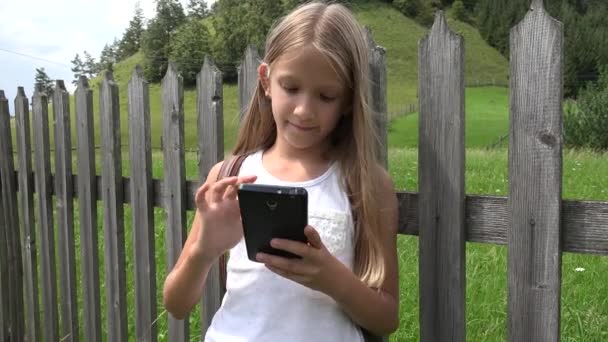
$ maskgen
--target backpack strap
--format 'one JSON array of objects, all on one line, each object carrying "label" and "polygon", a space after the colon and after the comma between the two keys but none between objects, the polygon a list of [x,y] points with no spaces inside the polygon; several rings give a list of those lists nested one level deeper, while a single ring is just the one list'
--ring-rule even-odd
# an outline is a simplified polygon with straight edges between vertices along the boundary
[{"label": "backpack strap", "polygon": [[[238,175],[241,165],[248,155],[231,155],[224,160],[221,166],[217,177],[217,181],[218,181],[224,178]],[[222,298],[226,291],[226,282],[227,272],[226,267],[227,261],[226,254],[222,254],[219,258],[220,294],[220,298]]]}]

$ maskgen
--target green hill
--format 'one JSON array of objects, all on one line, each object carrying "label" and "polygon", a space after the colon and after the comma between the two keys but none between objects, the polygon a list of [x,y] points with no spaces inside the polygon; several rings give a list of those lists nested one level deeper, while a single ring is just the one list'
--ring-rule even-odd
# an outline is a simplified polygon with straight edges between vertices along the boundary
[{"label": "green hill", "polygon": [[[386,48],[388,111],[394,127],[390,133],[389,140],[390,146],[415,146],[415,127],[415,115],[401,115],[412,111],[412,105],[417,105],[417,71],[418,41],[428,30],[402,14],[388,4],[376,0],[353,5],[354,12],[360,22],[370,28],[377,44]],[[448,23],[453,30],[463,35],[465,39],[465,81],[469,86],[494,84],[507,85],[508,64],[505,58],[484,42],[476,29],[465,23],[449,19]],[[113,76],[119,88],[120,98],[122,145],[128,145],[128,125],[127,86],[136,65],[143,64],[143,55],[139,53],[115,65]],[[224,84],[225,145],[227,150],[233,145],[236,135],[238,105],[237,86],[232,84]],[[188,149],[196,149],[196,89],[185,89],[184,94],[185,120],[185,144]],[[150,84],[150,107],[152,119],[152,143],[153,149],[160,147],[160,138],[162,134],[162,113],[160,84]],[[496,117],[498,129],[496,133],[484,141],[483,146],[488,141],[493,142],[507,127],[505,113],[499,111]],[[96,124],[99,117],[98,86],[102,78],[98,77],[89,81],[94,93],[94,110]],[[499,102],[507,93],[505,88],[504,92],[498,89]],[[99,129],[96,125],[96,144],[99,144]],[[72,124],[73,139],[75,143],[75,125]],[[467,123],[467,136],[472,132]],[[410,137],[404,139],[405,134]]]}]

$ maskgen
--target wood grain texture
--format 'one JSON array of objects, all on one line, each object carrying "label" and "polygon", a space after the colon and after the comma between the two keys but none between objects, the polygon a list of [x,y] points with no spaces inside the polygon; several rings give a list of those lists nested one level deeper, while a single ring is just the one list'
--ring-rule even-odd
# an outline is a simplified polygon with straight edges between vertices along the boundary
[{"label": "wood grain texture", "polygon": [[97,231],[97,201],[99,197],[95,165],[93,106],[93,94],[86,77],[80,76],[74,95],[75,101],[76,126],[77,136],[78,176],[72,183],[76,185],[78,195],[80,226],[80,244],[84,315],[84,337],[85,341],[100,342],[102,338],[101,321],[100,288],[98,236]]},{"label": "wood grain texture", "polygon": [[56,212],[56,219],[58,234],[58,248],[60,276],[60,293],[62,336],[63,341],[79,341],[79,330],[77,296],[76,260],[75,255],[74,217],[72,171],[72,151],[69,102],[70,96],[66,89],[63,81],[57,80],[54,88],[52,105],[54,120],[55,174],[54,181]]},{"label": "wood grain texture", "polygon": [[258,52],[255,46],[249,44],[246,49],[243,62],[238,68],[239,105],[240,111],[240,122],[248,107],[254,94],[258,81],[257,69],[261,62]]},{"label": "wood grain texture", "polygon": [[[167,251],[167,274],[173,268],[181,252],[187,234],[186,227],[186,204],[185,179],[184,140],[183,85],[182,77],[178,73],[175,64],[171,62],[162,81],[163,129],[164,176],[164,205],[167,215],[166,235]],[[169,341],[184,341],[189,340],[188,319],[177,320],[169,316]]]},{"label": "wood grain texture", "polygon": [[1,189],[0,194],[2,201],[0,211],[0,217],[4,222],[4,229],[0,228],[0,248],[5,249],[4,256],[4,263],[9,262],[4,269],[6,272],[3,276],[8,296],[4,297],[3,302],[8,302],[8,336],[14,340],[20,340],[24,338],[25,332],[23,291],[23,267],[21,262],[22,258],[21,242],[17,200],[17,179],[13,177],[15,171],[14,164],[13,146],[8,102],[3,91],[0,89],[0,179]]},{"label": "wood grain texture", "polygon": [[450,31],[441,10],[436,16],[432,29],[419,43],[419,100],[420,104],[419,127],[419,187],[418,210],[420,226],[419,248],[420,324],[421,341],[465,341],[465,255],[466,229],[465,225],[464,140],[464,43],[462,37]]},{"label": "wood grain texture", "polygon": [[376,143],[376,151],[379,162],[385,169],[388,169],[388,127],[387,104],[387,79],[386,74],[385,51],[384,47],[376,45],[368,30],[368,43],[370,47],[370,77],[371,81],[370,98],[370,105],[373,112],[373,118],[375,127]]},{"label": "wood grain texture", "polygon": [[[19,170],[18,179],[20,214],[20,219],[22,234],[24,277],[24,293],[39,293],[38,280],[38,269],[34,214],[34,180],[32,176],[32,153],[30,127],[29,102],[23,87],[19,87],[14,103],[15,112],[17,144]],[[40,329],[40,305],[38,296],[25,296],[26,322],[26,336],[28,341],[37,341],[41,338]]]},{"label": "wood grain texture", "polygon": [[508,335],[510,341],[560,341],[561,235],[562,139],[563,33],[562,25],[548,15],[542,6],[542,1],[534,1],[534,6],[520,23],[510,31],[510,90],[509,195],[508,206],[509,212],[508,216],[509,228],[507,238],[509,246],[508,257]]},{"label": "wood grain texture", "polygon": [[[224,135],[222,76],[211,58],[206,56],[202,69],[197,78],[198,104],[198,128],[199,172],[199,184],[203,184],[212,166],[224,159]],[[217,261],[210,269],[206,280],[201,301],[202,308],[201,313],[201,337],[203,340],[215,312],[219,309],[223,295],[221,283],[220,271]]]},{"label": "wood grain texture", "polygon": [[156,291],[156,271],[155,248],[154,215],[152,179],[151,133],[149,99],[149,87],[143,76],[143,71],[138,65],[134,70],[128,85],[129,131],[129,145],[131,165],[131,178],[130,195],[132,211],[132,218],[135,271],[135,293],[136,341],[157,341],[157,327],[155,323],[157,316]]},{"label": "wood grain texture", "polygon": [[52,195],[53,189],[51,178],[49,133],[48,110],[48,102],[47,95],[38,87],[33,96],[34,146],[35,165],[34,167],[37,213],[40,268],[40,285],[43,291],[42,295],[43,305],[43,335],[45,340],[54,341],[59,340],[56,267],[54,231],[53,221]]},{"label": "wood grain texture", "polygon": [[118,89],[111,72],[105,71],[100,87],[100,115],[102,158],[102,168],[101,175],[102,185],[101,194],[103,205],[104,249],[107,322],[107,337],[109,341],[128,341],[127,319],[125,254],[124,217],[124,198],[122,184],[122,169],[119,100]]}]

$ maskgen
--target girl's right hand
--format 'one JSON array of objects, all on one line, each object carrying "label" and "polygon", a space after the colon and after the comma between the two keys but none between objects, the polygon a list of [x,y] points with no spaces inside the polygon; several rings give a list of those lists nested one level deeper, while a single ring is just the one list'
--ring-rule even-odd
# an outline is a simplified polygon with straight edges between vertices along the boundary
[{"label": "girl's right hand", "polygon": [[232,177],[227,177],[213,183],[207,182],[199,188],[195,196],[195,202],[201,218],[202,225],[196,240],[194,248],[202,257],[209,260],[213,260],[236,245],[243,238],[243,231],[237,197],[237,189],[240,184],[247,183],[253,183],[257,177],[253,175],[248,176]]}]

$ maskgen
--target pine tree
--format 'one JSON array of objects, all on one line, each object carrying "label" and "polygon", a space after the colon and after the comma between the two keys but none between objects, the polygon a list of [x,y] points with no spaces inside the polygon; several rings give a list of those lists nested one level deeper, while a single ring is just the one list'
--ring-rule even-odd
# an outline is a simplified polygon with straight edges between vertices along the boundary
[{"label": "pine tree", "polygon": [[78,53],[77,53],[74,59],[71,61],[72,65],[71,71],[74,73],[74,80],[71,82],[76,86],[80,77],[86,75],[86,69],[85,64],[81,59]]},{"label": "pine tree", "polygon": [[151,81],[159,81],[164,75],[167,68],[171,42],[173,36],[181,25],[187,21],[181,4],[176,0],[157,0],[156,15],[150,22],[142,40],[142,49],[146,57],[145,66],[145,75]]},{"label": "pine tree", "polygon": [[129,25],[120,41],[119,46],[117,53],[118,54],[117,58],[119,62],[120,61],[125,59],[138,52],[141,46],[142,36],[145,30],[144,25],[145,20],[143,15],[143,11],[140,6],[139,2],[137,2],[135,8],[135,13],[129,24]]},{"label": "pine tree", "polygon": [[83,74],[89,78],[91,78],[98,74],[98,66],[94,58],[85,50],[83,53],[84,57],[83,66],[84,64]]},{"label": "pine tree", "polygon": [[34,88],[41,88],[47,95],[50,103],[54,90],[54,83],[52,79],[48,75],[43,67],[41,68],[36,68],[35,71],[36,71]]},{"label": "pine tree", "polygon": [[104,48],[102,50],[99,58],[98,71],[100,72],[104,70],[108,70],[112,72],[114,63],[116,63],[116,53],[112,47],[111,45],[105,44]]}]

